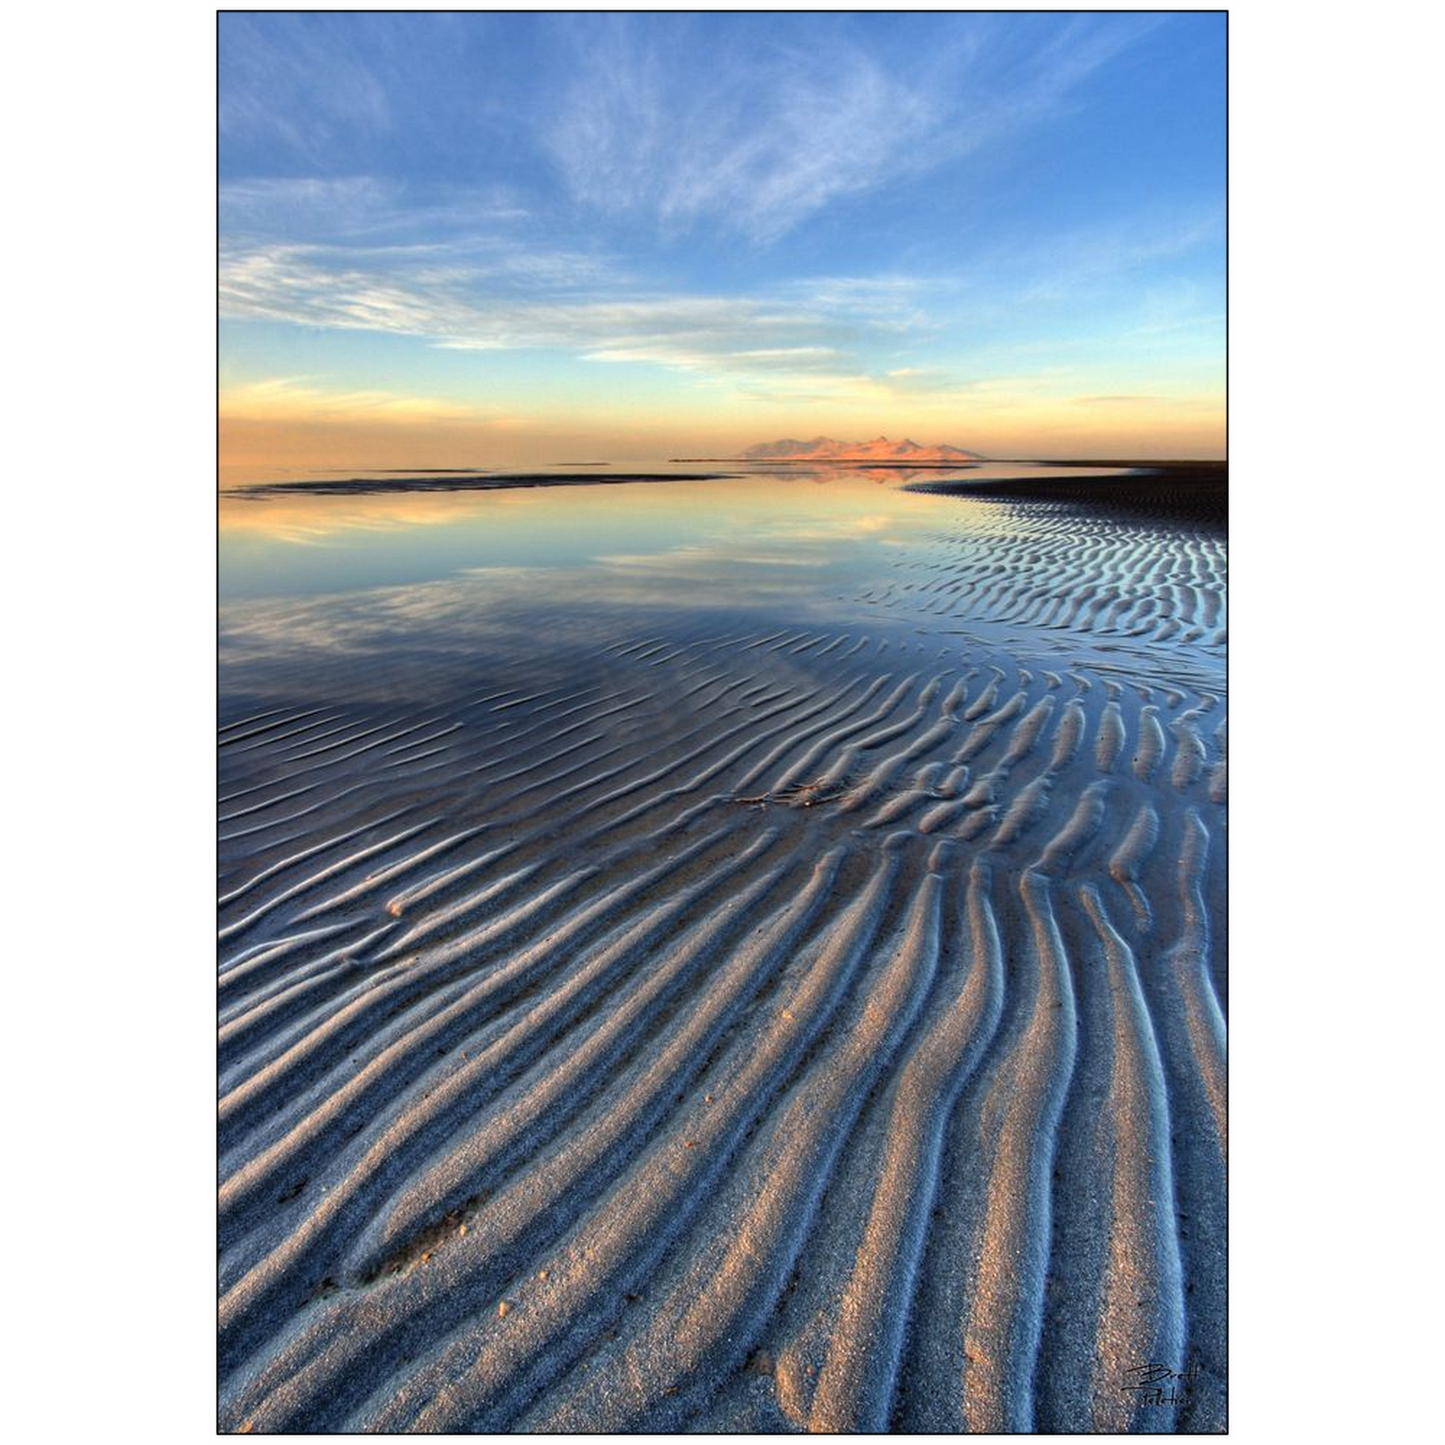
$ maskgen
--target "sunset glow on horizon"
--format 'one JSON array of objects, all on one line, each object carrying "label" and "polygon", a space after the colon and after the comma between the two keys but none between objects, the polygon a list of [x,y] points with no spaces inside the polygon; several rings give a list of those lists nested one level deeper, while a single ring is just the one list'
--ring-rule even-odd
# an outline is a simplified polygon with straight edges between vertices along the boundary
[{"label": "sunset glow on horizon", "polygon": [[222,481],[319,466],[476,466],[732,453],[779,437],[908,437],[996,456],[1219,457],[1225,452],[1225,15],[303,14],[223,13],[220,20],[220,461]]}]

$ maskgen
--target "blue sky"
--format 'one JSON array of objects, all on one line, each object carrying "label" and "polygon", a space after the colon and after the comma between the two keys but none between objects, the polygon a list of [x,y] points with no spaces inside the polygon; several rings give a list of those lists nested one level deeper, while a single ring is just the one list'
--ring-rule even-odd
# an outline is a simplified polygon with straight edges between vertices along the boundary
[{"label": "blue sky", "polygon": [[1223,448],[1225,19],[1223,15],[412,15],[251,13],[220,16],[221,413],[254,428],[451,426],[517,452],[561,433],[648,445],[739,444],[781,435],[915,433],[997,452],[1057,454],[1066,442],[1093,450],[1216,452]]}]

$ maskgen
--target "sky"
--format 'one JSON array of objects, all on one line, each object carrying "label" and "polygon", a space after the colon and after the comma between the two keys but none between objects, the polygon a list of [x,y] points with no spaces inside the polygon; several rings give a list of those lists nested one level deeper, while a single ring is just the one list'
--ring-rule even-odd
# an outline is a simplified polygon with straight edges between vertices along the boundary
[{"label": "sky", "polygon": [[1221,14],[251,14],[219,15],[219,399],[222,474],[332,465],[429,466],[727,454],[775,438],[904,436],[1005,457],[1223,456],[1225,440],[1225,17]]}]

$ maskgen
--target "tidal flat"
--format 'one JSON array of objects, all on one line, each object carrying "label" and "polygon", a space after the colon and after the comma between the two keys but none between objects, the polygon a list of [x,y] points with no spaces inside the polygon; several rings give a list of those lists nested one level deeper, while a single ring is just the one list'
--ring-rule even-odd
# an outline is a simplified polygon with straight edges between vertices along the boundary
[{"label": "tidal flat", "polygon": [[220,497],[219,770],[220,1391],[222,1429],[258,1431],[1223,1431],[1226,1422],[1226,546],[1223,469],[984,463],[951,470],[712,463],[671,468],[657,462],[307,476]]}]

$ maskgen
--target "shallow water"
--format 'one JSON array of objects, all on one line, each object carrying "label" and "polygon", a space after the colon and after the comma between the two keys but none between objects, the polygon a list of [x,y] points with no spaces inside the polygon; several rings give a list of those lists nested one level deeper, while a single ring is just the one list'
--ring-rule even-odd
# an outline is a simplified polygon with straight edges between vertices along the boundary
[{"label": "shallow water", "polygon": [[[851,550],[852,560],[867,567],[855,544],[893,545],[926,529],[939,515],[938,503],[902,490],[909,480],[973,479],[1026,474],[1029,468],[1000,466],[959,471],[761,469],[740,466],[728,480],[516,488],[487,492],[399,492],[369,496],[301,495],[291,492],[223,493],[220,506],[220,586],[222,599],[335,592],[376,585],[436,580],[470,568],[574,569],[566,585],[587,589],[630,560],[651,557],[677,567],[696,549],[751,548],[774,567],[817,564],[826,548],[838,562]],[[637,470],[686,476],[704,467],[643,461],[634,467],[585,468],[585,476]],[[323,472],[285,479],[287,485],[337,480]],[[534,580],[540,589],[565,579],[540,574]],[[386,478],[401,488],[405,478]]]},{"label": "shallow water", "polygon": [[[222,494],[219,544],[222,692],[264,693],[269,658],[282,685],[300,685],[308,652],[336,687],[338,657],[366,658],[357,686],[374,686],[389,657],[404,664],[420,650],[441,649],[453,663],[470,648],[479,665],[510,629],[532,647],[542,618],[552,636],[575,633],[583,643],[648,628],[679,636],[739,619],[868,628],[948,640],[973,637],[1033,648],[1058,662],[1087,657],[1200,678],[1221,671],[1222,608],[1185,612],[1174,647],[1140,647],[1140,637],[1168,643],[1160,628],[1136,630],[1151,598],[1162,615],[1171,580],[1214,589],[1222,583],[1222,541],[1206,542],[1205,570],[1184,558],[1193,541],[1085,516],[1075,528],[1049,508],[909,491],[908,482],[967,482],[1070,473],[1016,464],[949,470],[755,468],[723,480],[528,487],[482,492],[400,492],[371,495]],[[1076,589],[1093,581],[1125,583],[1138,607],[1083,613],[1071,627],[1059,611],[1028,605],[1044,592]],[[1134,565],[1141,545],[1164,548],[1148,570]],[[643,462],[648,471],[686,473],[698,467]],[[439,689],[458,685],[450,664],[436,672]]]}]

